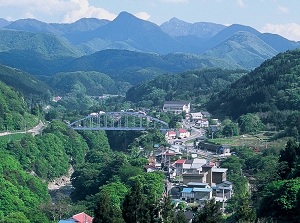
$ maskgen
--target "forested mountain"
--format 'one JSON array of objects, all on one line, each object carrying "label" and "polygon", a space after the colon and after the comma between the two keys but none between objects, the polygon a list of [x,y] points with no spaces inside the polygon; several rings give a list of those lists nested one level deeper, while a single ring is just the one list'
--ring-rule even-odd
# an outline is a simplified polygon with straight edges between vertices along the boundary
[{"label": "forested mountain", "polygon": [[73,23],[68,24],[50,23],[49,24],[44,22],[39,21],[35,19],[20,19],[10,23],[9,22],[3,23],[3,27],[5,26],[6,29],[10,29],[15,30],[32,32],[37,33],[51,33],[56,34],[61,36],[70,35],[74,35],[75,32],[78,35],[82,32],[90,31],[100,27],[108,23],[110,21],[106,20],[102,20],[94,18],[83,18]]},{"label": "forested mountain", "polygon": [[73,61],[63,68],[66,71],[75,71],[79,70],[86,71],[96,71],[105,73],[115,80],[127,82],[131,84],[136,84],[146,80],[148,80],[160,74],[167,73],[177,73],[200,68],[221,67],[229,69],[242,68],[241,66],[228,64],[226,61],[218,60],[209,57],[203,58],[195,55],[181,54],[173,54],[161,55],[135,52],[124,50],[123,51],[117,50],[104,50],[106,51],[101,51],[88,56],[84,56]]},{"label": "forested mountain", "polygon": [[21,95],[10,87],[0,81],[0,131],[9,130],[23,130],[26,122],[32,122],[32,119],[27,112],[27,106]]},{"label": "forested mountain", "polygon": [[88,72],[80,71],[76,71],[78,72],[62,73],[57,74],[51,78],[48,82],[51,87],[59,94],[65,94],[73,92],[79,92],[91,96],[99,96],[103,94],[119,94],[122,88],[126,90],[126,86],[119,86],[121,83],[118,84],[107,75],[102,73],[92,71]]},{"label": "forested mountain", "polygon": [[87,34],[83,33],[80,37],[76,37],[69,40],[73,43],[77,44],[81,43],[88,42],[96,38],[101,39],[105,41],[111,41],[121,43],[125,46],[127,45],[134,50],[138,51],[147,52],[154,52],[158,53],[163,54],[180,51],[181,47],[179,42],[174,39],[161,30],[156,24],[143,20],[137,18],[130,14],[126,12],[121,12],[116,19],[109,23],[97,29],[92,31]]},{"label": "forested mountain", "polygon": [[57,36],[53,34],[47,33],[35,33],[24,31],[0,30],[0,52],[21,51],[27,51],[37,53],[48,59],[52,59],[64,57],[78,57],[82,55],[79,50],[78,50],[72,46],[68,42]]},{"label": "forested mountain", "polygon": [[51,88],[41,81],[36,78],[36,77],[25,72],[17,69],[2,65],[0,65],[0,80],[9,86],[22,93],[26,98],[33,97],[43,99],[48,97],[49,99],[51,92]]},{"label": "forested mountain", "polygon": [[[223,61],[229,66],[223,68],[246,69],[253,69],[260,64],[266,59],[270,58],[280,52],[287,50],[293,50],[300,46],[300,43],[288,40],[278,35],[270,34],[263,34],[250,27],[236,24],[227,27],[217,24],[203,22],[199,22],[192,24],[174,18],[160,26],[148,21],[142,20],[126,12],[122,12],[113,21],[94,19],[82,19],[70,24],[49,24],[33,19],[28,19],[18,20],[14,22],[3,23],[0,34],[0,58],[2,62],[10,66],[14,63],[19,68],[38,75],[46,75],[64,71],[62,67],[71,60],[70,58],[82,56],[109,49],[126,50],[148,53],[166,54],[170,53],[181,54],[196,54],[204,60],[209,61],[211,68],[215,66],[214,61]],[[245,38],[237,38],[242,32],[252,40],[245,43]],[[23,49],[29,51],[32,57],[24,57]],[[224,58],[222,53],[225,48],[231,55]],[[64,60],[54,60],[64,55]],[[241,52],[243,56],[237,57]],[[48,45],[45,43],[52,43]],[[6,52],[4,56],[3,51]]]},{"label": "forested mountain", "polygon": [[165,32],[171,36],[177,37],[182,36],[196,36],[203,39],[207,39],[212,37],[222,30],[222,29],[226,28],[226,26],[219,24],[212,23],[206,22],[202,22],[190,23],[180,20],[176,18],[173,18],[168,21],[160,25],[160,28]]},{"label": "forested mountain", "polygon": [[271,59],[266,61],[260,66],[231,85],[219,93],[213,96],[208,105],[208,109],[214,114],[222,114],[222,115],[236,118],[243,114],[258,112],[269,112],[291,110],[299,110],[300,100],[300,75],[300,49],[292,51],[288,51],[277,55]]},{"label": "forested mountain", "polygon": [[10,24],[10,22],[4,19],[0,18],[0,28],[4,27]]},{"label": "forested mountain", "polygon": [[197,103],[205,101],[212,93],[217,92],[224,88],[228,85],[240,78],[241,76],[245,75],[246,71],[242,70],[232,70],[210,69],[205,70],[197,71],[192,71],[180,74],[161,75],[149,81],[135,86],[128,90],[126,95],[126,99],[130,100],[137,103],[139,102],[143,104],[148,106],[146,107],[162,105],[164,101],[177,100],[189,100]]},{"label": "forested mountain", "polygon": [[209,56],[213,58],[218,57],[224,58],[225,61],[229,61],[230,64],[236,64],[249,70],[251,70],[251,68],[259,66],[262,62],[271,57],[277,54],[277,51],[272,48],[272,47],[262,40],[256,35],[250,32],[240,31],[241,32],[236,32],[220,44],[206,51],[203,55]]}]

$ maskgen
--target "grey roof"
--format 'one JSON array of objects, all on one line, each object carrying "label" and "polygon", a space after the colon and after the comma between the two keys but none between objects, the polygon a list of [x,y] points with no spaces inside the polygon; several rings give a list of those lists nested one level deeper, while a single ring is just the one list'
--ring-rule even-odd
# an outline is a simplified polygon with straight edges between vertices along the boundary
[{"label": "grey roof", "polygon": [[217,172],[222,173],[227,171],[229,169],[225,168],[212,168],[212,172]]},{"label": "grey roof", "polygon": [[186,159],[185,164],[192,164],[193,162],[193,160],[187,160]]},{"label": "grey roof", "polygon": [[186,185],[191,186],[206,186],[209,184],[207,183],[194,182],[190,182]]},{"label": "grey roof", "polygon": [[211,192],[212,190],[212,188],[193,188],[193,191],[196,192]]},{"label": "grey roof", "polygon": [[169,106],[183,105],[181,106],[186,105],[190,103],[189,101],[165,101],[164,104],[164,106],[168,105]]}]

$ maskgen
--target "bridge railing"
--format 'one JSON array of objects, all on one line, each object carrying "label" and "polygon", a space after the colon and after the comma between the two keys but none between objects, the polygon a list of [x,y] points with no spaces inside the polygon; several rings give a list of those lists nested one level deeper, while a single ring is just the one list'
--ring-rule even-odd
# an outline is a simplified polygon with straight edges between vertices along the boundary
[{"label": "bridge railing", "polygon": [[92,113],[85,117],[70,124],[69,126],[75,130],[143,130],[156,128],[157,129],[165,130],[169,129],[168,124],[165,122],[156,118],[143,114],[136,112],[105,112],[107,113],[101,112],[103,113]]}]

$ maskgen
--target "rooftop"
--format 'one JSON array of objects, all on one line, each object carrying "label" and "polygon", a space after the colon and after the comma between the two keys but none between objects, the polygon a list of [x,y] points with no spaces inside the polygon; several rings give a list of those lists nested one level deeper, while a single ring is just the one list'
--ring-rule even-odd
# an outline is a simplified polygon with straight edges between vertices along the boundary
[{"label": "rooftop", "polygon": [[212,190],[212,188],[193,188],[193,192],[211,192]]},{"label": "rooftop", "polygon": [[192,193],[193,189],[194,188],[183,188],[182,193]]},{"label": "rooftop", "polygon": [[227,171],[229,169],[225,168],[212,168],[212,172],[221,173],[223,173]]},{"label": "rooftop", "polygon": [[184,164],[186,160],[184,159],[180,159],[176,161],[175,164]]}]

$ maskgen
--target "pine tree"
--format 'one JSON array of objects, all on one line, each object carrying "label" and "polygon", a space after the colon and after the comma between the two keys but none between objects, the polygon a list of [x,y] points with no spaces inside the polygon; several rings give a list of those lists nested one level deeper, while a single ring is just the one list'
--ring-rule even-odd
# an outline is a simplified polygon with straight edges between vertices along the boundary
[{"label": "pine tree", "polygon": [[176,215],[172,222],[173,223],[188,223],[188,222],[184,214],[184,211],[183,210],[179,210]]},{"label": "pine tree", "polygon": [[254,222],[256,215],[255,217],[255,212],[253,208],[251,208],[250,198],[244,197],[240,199],[240,204],[235,214],[235,218],[236,222],[241,223],[250,223]]},{"label": "pine tree", "polygon": [[205,203],[204,207],[198,210],[196,214],[194,220],[193,218],[193,223],[219,223],[223,221],[223,215],[221,209],[221,203],[219,202],[215,202],[215,200],[213,199],[206,202]]},{"label": "pine tree", "polygon": [[149,208],[147,206],[147,201],[145,196],[143,193],[143,188],[141,183],[137,181],[138,182],[135,182],[130,191],[125,197],[122,207],[122,214],[125,222],[128,223],[148,223],[151,221],[150,218]]},{"label": "pine tree", "polygon": [[122,213],[121,212],[120,207],[115,207],[109,194],[105,192],[100,194],[100,198],[96,208],[94,211],[94,216],[93,223],[106,223],[110,222],[119,223],[124,223],[124,221],[122,217]]},{"label": "pine tree", "polygon": [[162,218],[164,223],[171,223],[173,218],[174,218],[174,209],[171,203],[171,201],[170,196],[167,196],[163,198],[162,208],[161,213]]}]

